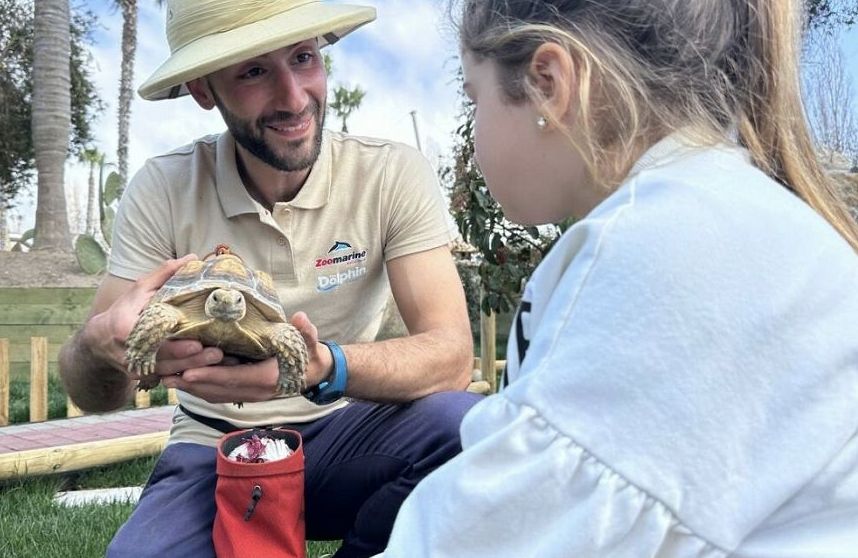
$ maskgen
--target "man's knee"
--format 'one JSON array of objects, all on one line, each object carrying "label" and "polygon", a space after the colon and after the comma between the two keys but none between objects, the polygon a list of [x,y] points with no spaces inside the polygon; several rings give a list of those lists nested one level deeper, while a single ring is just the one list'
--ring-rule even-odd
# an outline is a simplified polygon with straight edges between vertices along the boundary
[{"label": "man's knee", "polygon": [[462,391],[451,391],[432,394],[414,402],[413,410],[418,416],[424,430],[430,432],[440,440],[449,440],[454,441],[458,447],[456,453],[460,452],[459,431],[464,415],[477,403],[482,400],[484,396]]}]

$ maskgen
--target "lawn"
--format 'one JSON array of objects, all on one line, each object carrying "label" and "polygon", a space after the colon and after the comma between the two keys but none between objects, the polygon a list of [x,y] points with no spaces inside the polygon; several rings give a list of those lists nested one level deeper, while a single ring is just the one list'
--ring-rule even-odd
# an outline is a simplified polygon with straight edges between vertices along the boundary
[{"label": "lawn", "polygon": [[[9,424],[29,423],[30,395],[30,380],[28,375],[17,374],[11,376],[9,388]],[[48,399],[47,403],[49,420],[67,418],[67,397],[58,374],[48,374]],[[167,404],[167,389],[160,385],[149,392],[152,407]],[[127,408],[132,409],[134,404],[129,404]]]},{"label": "lawn", "polygon": [[[72,475],[50,476],[0,483],[0,555],[4,558],[102,558],[113,535],[134,509],[132,504],[95,505],[71,508],[55,505],[51,499],[58,490],[144,485],[157,457],[151,457],[102,468],[93,469]],[[327,552],[335,552],[339,543],[313,543],[308,544],[308,558],[315,558]]]}]

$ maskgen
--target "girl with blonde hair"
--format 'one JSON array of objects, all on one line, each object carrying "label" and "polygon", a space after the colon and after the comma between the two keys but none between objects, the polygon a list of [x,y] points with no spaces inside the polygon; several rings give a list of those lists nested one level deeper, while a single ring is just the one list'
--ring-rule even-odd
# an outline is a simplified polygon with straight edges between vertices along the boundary
[{"label": "girl with blonde hair", "polygon": [[511,333],[503,391],[473,407],[462,426],[463,453],[422,481],[401,508],[385,557],[424,557],[855,557],[858,545],[858,230],[817,162],[799,95],[800,5],[796,0],[463,0],[459,27],[466,91],[475,104],[475,149],[488,186],[511,219],[532,225],[578,218],[528,281]]}]

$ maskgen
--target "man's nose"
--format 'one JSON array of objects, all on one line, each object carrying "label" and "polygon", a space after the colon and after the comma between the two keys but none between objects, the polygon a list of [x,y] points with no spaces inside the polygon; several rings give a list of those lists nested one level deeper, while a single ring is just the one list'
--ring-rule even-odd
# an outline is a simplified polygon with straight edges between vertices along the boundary
[{"label": "man's nose", "polygon": [[300,75],[290,69],[281,68],[277,70],[278,74],[278,78],[276,82],[276,90],[275,94],[277,111],[289,112],[295,114],[302,114],[306,109],[309,102],[309,95],[304,86],[303,80]]}]

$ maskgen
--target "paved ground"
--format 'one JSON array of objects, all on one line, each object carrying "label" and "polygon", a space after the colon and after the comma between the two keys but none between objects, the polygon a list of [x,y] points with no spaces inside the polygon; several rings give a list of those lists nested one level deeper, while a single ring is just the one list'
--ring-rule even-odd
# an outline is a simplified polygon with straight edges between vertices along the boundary
[{"label": "paved ground", "polygon": [[84,442],[104,440],[167,431],[170,427],[174,406],[168,405],[142,409],[137,409],[118,412],[55,420],[39,423],[29,423],[0,427],[0,455],[19,451],[55,447]]}]

